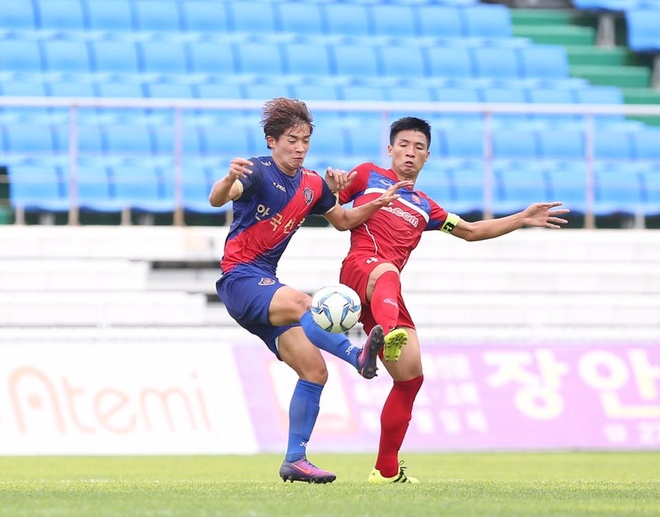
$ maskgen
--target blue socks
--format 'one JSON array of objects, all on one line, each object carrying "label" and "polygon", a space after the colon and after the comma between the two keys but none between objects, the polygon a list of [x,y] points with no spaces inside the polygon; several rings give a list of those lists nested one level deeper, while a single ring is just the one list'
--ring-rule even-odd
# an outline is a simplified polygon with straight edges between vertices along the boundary
[{"label": "blue socks", "polygon": [[327,352],[351,364],[358,369],[358,355],[362,349],[352,344],[344,334],[336,334],[325,331],[315,323],[310,310],[308,310],[303,315],[300,320],[301,327],[309,340],[318,348]]},{"label": "blue socks", "polygon": [[287,451],[285,460],[289,462],[293,462],[305,457],[307,444],[310,438],[319,413],[320,397],[323,389],[323,385],[318,384],[303,380],[298,380],[290,403],[289,414],[289,433]]}]

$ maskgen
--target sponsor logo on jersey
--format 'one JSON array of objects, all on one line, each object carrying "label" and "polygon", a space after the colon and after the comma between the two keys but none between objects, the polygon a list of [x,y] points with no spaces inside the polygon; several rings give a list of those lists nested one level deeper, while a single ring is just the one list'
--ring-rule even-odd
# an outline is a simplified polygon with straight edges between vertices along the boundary
[{"label": "sponsor logo on jersey", "polygon": [[267,166],[271,166],[272,164],[272,162],[268,160],[266,161],[261,161],[262,165]]},{"label": "sponsor logo on jersey", "polygon": [[314,196],[313,192],[309,187],[305,187],[303,194],[306,205],[310,205],[313,200]]},{"label": "sponsor logo on jersey", "polygon": [[401,218],[405,221],[409,222],[413,227],[417,228],[419,224],[419,218],[403,210],[399,207],[394,207],[386,206],[381,208],[381,209],[389,212],[396,216]]},{"label": "sponsor logo on jersey", "polygon": [[285,187],[281,185],[274,181],[273,181],[272,185],[279,190],[283,192],[287,192],[286,191]]},{"label": "sponsor logo on jersey", "polygon": [[261,279],[258,284],[258,285],[265,286],[273,285],[275,284],[275,280],[272,278],[261,278]]}]

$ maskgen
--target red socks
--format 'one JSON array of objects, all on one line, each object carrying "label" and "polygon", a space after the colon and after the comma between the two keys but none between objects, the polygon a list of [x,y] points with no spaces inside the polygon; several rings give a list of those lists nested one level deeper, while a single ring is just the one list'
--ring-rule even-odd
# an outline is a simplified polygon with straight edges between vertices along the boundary
[{"label": "red socks", "polygon": [[376,282],[370,303],[371,311],[376,322],[382,326],[385,334],[386,334],[397,325],[399,313],[398,299],[401,287],[399,275],[396,271],[387,271],[380,276]]},{"label": "red socks", "polygon": [[423,383],[423,375],[408,381],[395,381],[392,389],[383,407],[381,415],[381,431],[378,455],[375,468],[379,470],[382,476],[387,477],[398,475],[399,471],[399,464],[398,453],[401,447],[411,419],[414,401]]}]

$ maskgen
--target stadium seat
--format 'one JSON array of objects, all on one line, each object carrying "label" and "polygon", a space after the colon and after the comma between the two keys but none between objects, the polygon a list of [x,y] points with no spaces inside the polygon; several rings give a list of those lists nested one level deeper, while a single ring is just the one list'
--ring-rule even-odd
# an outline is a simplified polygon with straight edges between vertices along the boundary
[{"label": "stadium seat", "polygon": [[634,158],[638,160],[660,160],[660,130],[656,128],[648,128],[643,130],[630,132],[630,136],[632,140],[632,150]]},{"label": "stadium seat", "polygon": [[194,86],[189,84],[185,84],[165,82],[159,82],[155,83],[149,83],[145,85],[146,96],[152,98],[186,99],[195,98],[196,96]]},{"label": "stadium seat", "polygon": [[134,155],[138,156],[151,154],[154,150],[153,136],[149,128],[145,126],[132,124],[109,124],[102,128],[105,139],[106,149],[107,153],[112,154],[130,156]]},{"label": "stadium seat", "polygon": [[510,38],[512,35],[510,11],[507,6],[500,4],[478,4],[465,7],[463,10],[464,22],[464,36],[475,38]]},{"label": "stadium seat", "polygon": [[17,40],[5,39],[0,42],[0,72],[41,73],[44,69],[41,50],[38,40]]},{"label": "stadium seat", "polygon": [[[81,0],[36,0],[35,3],[39,28],[43,30],[66,31],[84,31],[86,27],[85,14]],[[19,2],[12,2],[16,4]]]},{"label": "stadium seat", "polygon": [[648,169],[640,171],[640,175],[643,191],[643,205],[644,213],[648,215],[656,215],[660,214],[660,169]]},{"label": "stadium seat", "polygon": [[235,127],[228,125],[222,126],[203,126],[199,128],[202,151],[207,156],[217,155],[222,156],[241,156],[245,157],[252,156],[256,152],[260,155],[265,154],[266,150],[265,142],[262,147],[258,146],[253,137],[253,132],[248,128],[239,126]]},{"label": "stadium seat", "polygon": [[192,73],[226,76],[233,74],[238,70],[235,51],[232,44],[224,44],[217,42],[197,42],[189,45],[190,64]]},{"label": "stadium seat", "polygon": [[321,42],[302,42],[298,43],[286,43],[282,44],[284,67],[287,74],[292,74],[318,76],[328,76],[332,74],[332,69],[330,61],[330,54],[327,45]]},{"label": "stadium seat", "polygon": [[559,161],[548,167],[546,172],[550,189],[549,196],[554,201],[561,201],[564,205],[564,207],[569,209],[573,212],[584,214],[586,210],[586,170],[583,162],[565,162]]},{"label": "stadium seat", "polygon": [[55,144],[52,126],[45,124],[41,124],[15,123],[8,125],[1,126],[4,135],[5,151],[14,154],[32,154],[37,155],[52,154],[55,149]]},{"label": "stadium seat", "polygon": [[187,0],[184,2],[180,2],[182,25],[185,30],[191,32],[214,34],[222,34],[228,32],[228,16],[226,10],[226,2],[220,2],[213,0]]},{"label": "stadium seat", "polygon": [[[334,45],[330,48],[335,67],[334,72],[338,75],[361,77],[377,76],[381,75],[377,50],[375,46],[347,43],[343,43]],[[328,4],[328,7],[332,5],[342,6],[347,4]]]},{"label": "stadium seat", "polygon": [[124,205],[116,199],[112,193],[110,178],[106,167],[78,167],[77,172],[77,192],[76,196],[78,205],[82,211],[105,212],[120,212]]},{"label": "stadium seat", "polygon": [[594,214],[598,215],[610,215],[620,213],[634,215],[643,212],[642,201],[642,192],[639,173],[636,169],[626,170],[625,166],[620,166],[615,169],[595,170]]},{"label": "stadium seat", "polygon": [[383,75],[393,77],[402,77],[408,79],[412,79],[425,77],[427,73],[426,57],[424,51],[420,48],[412,45],[408,46],[392,43],[394,44],[384,44],[378,46],[378,52],[380,64],[380,69]]},{"label": "stadium seat", "polygon": [[[607,86],[593,85],[588,87],[575,89],[574,92],[575,101],[579,104],[593,104],[620,105],[624,104],[623,94],[619,88],[614,86]],[[621,122],[624,118],[622,114],[610,114],[608,115],[599,115],[595,116],[595,121],[600,124],[615,123]]]},{"label": "stadium seat", "polygon": [[244,99],[255,99],[264,101],[272,98],[281,97],[291,97],[291,89],[287,84],[279,83],[250,83],[243,86]]},{"label": "stadium seat", "polygon": [[119,202],[133,210],[154,213],[166,213],[173,212],[175,207],[173,198],[166,193],[164,176],[159,167],[143,164],[138,168],[133,165],[129,164],[110,168],[110,175],[115,198]]},{"label": "stadium seat", "polygon": [[[8,123],[13,121],[20,122],[50,122],[54,117],[54,110],[45,106],[8,106],[6,107],[0,107],[0,116],[2,120]],[[15,79],[0,81],[0,95],[5,97],[28,96],[42,97],[47,95],[46,84],[39,78],[28,81],[19,77]],[[68,117],[68,110],[61,110],[63,116]]]},{"label": "stadium seat", "polygon": [[[327,125],[319,125],[315,127],[312,136],[309,154],[312,159],[322,157],[327,159],[331,159],[337,156],[351,155],[351,152],[345,127],[334,127]],[[377,138],[376,134],[373,138]]]},{"label": "stadium seat", "polygon": [[[529,88],[527,93],[530,102],[540,104],[562,104],[569,105],[574,104],[574,100],[572,91],[568,89],[546,88]],[[542,120],[552,124],[557,124],[572,123],[578,121],[581,117],[576,114],[564,113],[551,114],[541,113],[537,113],[530,115],[536,120]]]},{"label": "stadium seat", "polygon": [[479,47],[472,49],[473,55],[475,76],[485,78],[512,79],[521,78],[521,73],[517,49],[511,48],[487,47]]},{"label": "stadium seat", "polygon": [[418,28],[414,9],[411,5],[387,4],[383,3],[372,7],[371,14],[371,20],[374,34],[381,36],[412,38],[418,36],[421,31]]},{"label": "stadium seat", "polygon": [[415,183],[415,189],[423,192],[443,207],[448,207],[451,203],[454,197],[453,188],[453,180],[451,172],[448,167],[436,163],[432,164],[428,163],[427,164]]},{"label": "stadium seat", "polygon": [[379,161],[379,157],[385,153],[386,144],[382,141],[382,131],[380,125],[370,124],[366,126],[352,127],[348,127],[346,131],[350,155],[358,157],[364,157],[365,160],[374,161]]},{"label": "stadium seat", "polygon": [[134,30],[133,15],[133,0],[94,0],[87,2],[87,11],[88,29],[94,31],[102,31],[112,33],[129,33]]},{"label": "stadium seat", "polygon": [[417,6],[420,35],[428,37],[445,38],[462,38],[464,35],[464,26],[460,9],[453,6],[430,3]]},{"label": "stadium seat", "polygon": [[[386,88],[373,85],[367,85],[351,84],[346,86],[340,86],[339,89],[341,93],[341,99],[349,101],[383,101],[387,100]],[[380,112],[375,116],[380,118]]]},{"label": "stadium seat", "polygon": [[324,9],[323,15],[324,23],[328,34],[351,36],[367,36],[372,33],[369,15],[368,11],[369,7],[363,4],[353,3],[327,2],[321,5]]},{"label": "stadium seat", "polygon": [[483,162],[479,160],[461,162],[455,165],[452,170],[454,196],[451,201],[444,206],[447,211],[459,214],[467,214],[475,212],[482,212],[484,207],[484,177]]},{"label": "stadium seat", "polygon": [[[481,103],[477,89],[457,88],[443,87],[445,88],[435,88],[434,93],[435,97],[438,102],[458,105],[468,103]],[[483,114],[474,112],[449,112],[442,114],[442,118],[448,121],[453,121],[468,124],[481,124],[483,121]]]},{"label": "stadium seat", "polygon": [[[184,210],[199,213],[211,214],[216,213],[221,213],[229,209],[231,204],[218,208],[211,206],[208,200],[209,195],[213,181],[206,168],[202,166],[188,165],[184,162],[183,168],[181,172],[182,178],[181,193],[183,206]],[[172,168],[164,169],[166,197],[171,198],[177,201],[176,171]]]},{"label": "stadium seat", "polygon": [[36,166],[35,165],[16,165],[8,168],[9,188],[10,201],[13,207],[28,210],[43,210],[55,212],[63,212],[69,209],[69,201],[66,195],[66,188],[59,168],[54,166]]},{"label": "stadium seat", "polygon": [[[504,88],[483,88],[480,92],[480,97],[484,103],[493,104],[523,104],[527,102],[526,92],[522,89]],[[522,113],[496,113],[492,115],[494,121],[507,125],[509,125],[527,122],[530,118],[528,114]]]},{"label": "stadium seat", "polygon": [[509,162],[503,167],[494,167],[493,213],[497,215],[503,215],[521,211],[531,204],[549,199],[549,191],[544,169],[532,162],[521,162],[513,163]]},{"label": "stadium seat", "polygon": [[387,93],[387,99],[393,101],[401,101],[408,102],[406,101],[421,102],[433,102],[434,99],[432,89],[423,84],[424,79],[418,83],[408,86],[394,86],[387,88],[386,95]]},{"label": "stadium seat", "polygon": [[[174,156],[175,150],[175,128],[171,126],[158,125],[151,128],[154,144],[154,150],[157,155],[167,155]],[[185,156],[191,155],[196,156],[201,154],[202,148],[198,129],[193,126],[184,126],[181,134],[182,142],[182,151]]]},{"label": "stadium seat", "polygon": [[545,45],[537,44],[523,47],[517,50],[519,57],[521,76],[525,78],[552,79],[559,79],[569,77],[569,67],[568,58],[564,47],[557,45]]},{"label": "stadium seat", "polygon": [[633,151],[631,138],[632,136],[629,132],[598,130],[593,134],[593,155],[595,159],[602,160],[629,160],[633,158]]},{"label": "stadium seat", "polygon": [[141,72],[136,43],[129,41],[107,40],[90,42],[92,53],[94,70],[98,73],[131,74],[137,74]]},{"label": "stadium seat", "polygon": [[252,1],[247,0],[238,2],[227,2],[228,16],[231,29],[236,32],[262,34],[275,33],[278,29],[276,18],[275,3]]},{"label": "stadium seat", "polygon": [[202,99],[241,99],[245,97],[242,85],[231,83],[232,84],[225,83],[208,83],[194,86],[198,92],[198,97]]},{"label": "stadium seat", "polygon": [[479,130],[459,129],[448,129],[437,132],[437,134],[441,143],[440,147],[443,155],[452,158],[483,158],[484,154],[484,132]]},{"label": "stadium seat", "polygon": [[540,156],[544,158],[559,159],[584,159],[585,155],[584,134],[580,131],[568,131],[542,130],[537,132]]},{"label": "stadium seat", "polygon": [[660,10],[655,9],[633,8],[625,11],[625,16],[627,31],[627,43],[631,50],[638,52],[651,52],[655,53],[660,52],[660,35],[658,31],[660,24]]},{"label": "stadium seat", "polygon": [[282,32],[289,33],[309,35],[320,35],[324,33],[322,6],[317,3],[305,3],[287,0],[281,0],[275,3],[275,7],[278,13],[279,21],[279,28]]},{"label": "stadium seat", "polygon": [[0,9],[0,29],[27,31],[32,31],[37,27],[34,10],[33,3],[28,1],[23,1],[19,2],[13,2],[10,8],[6,8]]},{"label": "stadium seat", "polygon": [[[79,155],[87,155],[98,156],[102,154],[105,149],[105,144],[99,125],[80,125],[77,129],[77,151]],[[59,124],[53,126],[55,141],[55,151],[63,155],[67,154],[70,150],[71,127],[67,124]]]},{"label": "stadium seat", "polygon": [[75,40],[73,41],[59,40],[43,42],[43,52],[45,65],[45,69],[50,72],[56,72],[76,74],[89,74],[92,69],[90,54],[87,42]]},{"label": "stadium seat", "polygon": [[235,72],[240,73],[274,75],[282,75],[285,71],[280,45],[274,45],[270,43],[244,43],[236,47],[237,68]]},{"label": "stadium seat", "polygon": [[[318,100],[341,100],[341,94],[338,86],[331,84],[299,84],[297,85],[292,85],[292,93],[294,98],[303,99],[307,101]],[[318,117],[322,117],[325,112],[317,111],[314,114],[315,119]]]},{"label": "stadium seat", "polygon": [[59,80],[49,81],[48,85],[49,95],[57,97],[91,98],[96,96],[96,90],[94,84],[89,82],[83,83],[76,80],[70,80],[63,79]]},{"label": "stadium seat", "polygon": [[143,31],[158,32],[179,31],[182,27],[178,8],[180,4],[177,2],[164,2],[161,0],[140,0],[134,2],[135,20],[136,30]]},{"label": "stadium seat", "polygon": [[473,57],[471,51],[466,48],[451,48],[439,46],[429,46],[424,49],[427,56],[429,77],[441,77],[453,79],[462,79],[475,77],[475,68],[473,62]]},{"label": "stadium seat", "polygon": [[154,74],[185,75],[188,71],[188,66],[186,50],[183,44],[170,41],[146,41],[138,43],[137,47],[140,58],[140,67],[142,72]]},{"label": "stadium seat", "polygon": [[496,159],[506,158],[507,159],[527,159],[533,161],[538,155],[537,142],[534,132],[508,129],[500,129],[494,131],[492,137],[492,147],[493,157]]}]

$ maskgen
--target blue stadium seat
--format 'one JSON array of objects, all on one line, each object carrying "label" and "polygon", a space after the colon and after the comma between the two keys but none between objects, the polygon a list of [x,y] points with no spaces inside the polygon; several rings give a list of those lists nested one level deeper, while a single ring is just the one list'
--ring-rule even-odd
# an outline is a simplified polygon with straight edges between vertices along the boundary
[{"label": "blue stadium seat", "polygon": [[401,77],[408,79],[413,79],[427,76],[427,70],[426,57],[423,49],[412,45],[408,46],[392,43],[394,44],[384,44],[378,46],[378,51],[381,71],[384,76]]},{"label": "blue stadium seat", "polygon": [[465,35],[461,9],[453,6],[429,3],[417,6],[420,34],[422,36],[444,38],[461,38]]},{"label": "blue stadium seat", "polygon": [[294,33],[309,35],[322,35],[325,29],[323,21],[322,6],[316,3],[307,3],[295,1],[281,0],[276,3],[280,25],[279,26],[280,30],[286,33]]},{"label": "blue stadium seat", "polygon": [[620,213],[631,215],[643,212],[643,206],[642,187],[638,171],[634,169],[629,170],[620,166],[615,169],[595,170],[594,214],[599,215],[610,215]]},{"label": "blue stadium seat", "polygon": [[551,201],[559,201],[563,202],[565,208],[569,209],[573,212],[584,214],[586,210],[586,172],[584,162],[556,162],[546,170],[550,190],[549,194]]},{"label": "blue stadium seat", "polygon": [[[47,95],[46,83],[38,78],[28,81],[20,77],[15,79],[0,81],[0,95],[7,97],[26,96],[42,97]],[[48,121],[53,117],[54,111],[48,107],[20,106],[13,106],[0,108],[0,113],[3,120],[7,122],[14,121],[33,122]]]},{"label": "blue stadium seat", "polygon": [[87,2],[87,11],[88,29],[94,31],[103,31],[113,33],[130,32],[134,30],[133,13],[133,0],[94,0]]},{"label": "blue stadium seat", "polygon": [[189,53],[191,70],[193,73],[204,74],[227,76],[235,73],[238,69],[235,52],[233,45],[216,42],[197,42],[189,45]]},{"label": "blue stadium seat", "polygon": [[643,130],[631,132],[630,136],[632,140],[632,145],[634,158],[638,160],[660,160],[660,129],[654,128],[648,128]]},{"label": "blue stadium seat", "polygon": [[[318,100],[341,100],[341,94],[338,86],[331,84],[300,84],[298,85],[292,85],[292,91],[293,97],[307,101]],[[314,116],[315,118],[323,116],[324,112],[319,111],[315,111]]]},{"label": "blue stadium seat", "polygon": [[[161,155],[169,155],[174,156],[175,148],[175,128],[171,126],[158,125],[151,128],[153,136],[155,153]],[[182,138],[182,151],[185,156],[192,155],[200,155],[202,151],[202,146],[199,134],[198,128],[191,126],[184,126],[181,136]]]},{"label": "blue stadium seat", "polygon": [[523,159],[534,160],[538,155],[537,141],[534,132],[530,131],[523,131],[508,129],[500,129],[494,131],[492,135],[492,145],[493,157],[497,159],[503,158],[510,159]]},{"label": "blue stadium seat", "polygon": [[110,168],[110,173],[115,199],[133,210],[154,213],[166,213],[173,212],[175,207],[173,198],[166,193],[164,175],[159,167],[143,163],[139,168],[129,164]]},{"label": "blue stadium seat", "polygon": [[226,3],[213,0],[188,0],[180,3],[182,22],[182,27],[186,30],[192,32],[215,34],[220,34],[228,32],[228,15],[226,11]]},{"label": "blue stadium seat", "polygon": [[423,171],[415,182],[415,190],[422,191],[439,204],[448,210],[455,195],[453,191],[453,179],[451,171],[448,167],[435,163],[431,164],[430,162],[425,166]]},{"label": "blue stadium seat", "polygon": [[[614,86],[607,86],[593,85],[591,86],[574,90],[575,101],[580,104],[601,104],[622,105],[624,102],[623,95],[620,89]],[[612,114],[608,115],[597,115],[595,119],[597,123],[616,123],[622,121],[624,118],[622,114]]]},{"label": "blue stadium seat", "polygon": [[176,74],[183,75],[188,73],[188,59],[185,46],[179,43],[168,41],[145,41],[138,44],[138,54],[141,60],[141,71],[154,74]]},{"label": "blue stadium seat", "polygon": [[43,52],[45,65],[45,69],[50,72],[57,72],[77,74],[89,74],[92,69],[90,54],[87,42],[81,41],[52,40],[43,43]]},{"label": "blue stadium seat", "polygon": [[633,51],[640,52],[660,52],[660,34],[658,30],[660,26],[660,10],[654,9],[644,9],[634,8],[626,11],[625,16],[627,31],[627,41],[628,45]]},{"label": "blue stadium seat", "polygon": [[147,127],[143,125],[127,124],[110,124],[103,127],[102,130],[105,138],[106,152],[110,154],[129,156],[140,156],[152,154],[154,150],[153,137],[151,130]]},{"label": "blue stadium seat", "polygon": [[[79,125],[77,132],[77,147],[79,155],[84,155],[99,156],[105,151],[105,144],[99,125]],[[65,154],[69,152],[70,142],[70,126],[67,124],[60,124],[54,126],[56,153]]]},{"label": "blue stadium seat", "polygon": [[421,102],[433,102],[434,99],[432,91],[427,85],[423,85],[423,80],[418,83],[408,86],[394,86],[387,88],[387,99],[393,101],[401,101],[408,102],[406,101]]},{"label": "blue stadium seat", "polygon": [[463,9],[464,23],[464,35],[468,37],[479,38],[510,38],[512,35],[510,11],[507,6],[500,4],[479,4],[475,5],[467,6]]},{"label": "blue stadium seat", "polygon": [[381,139],[382,132],[380,125],[370,124],[365,126],[363,125],[356,127],[347,127],[346,132],[348,138],[349,154],[358,157],[364,157],[365,160],[378,161],[379,157],[385,152],[385,146]]},{"label": "blue stadium seat", "polygon": [[[483,88],[480,92],[481,98],[483,102],[491,104],[523,104],[527,102],[526,92],[522,89],[506,88],[496,88]],[[498,113],[492,115],[493,120],[506,124],[515,124],[524,123],[530,120],[530,115],[522,113]]]},{"label": "blue stadium seat", "polygon": [[495,187],[493,191],[493,214],[502,215],[520,211],[533,203],[550,199],[547,179],[544,169],[533,162],[526,162],[508,163],[503,167],[494,167]]},{"label": "blue stadium seat", "polygon": [[570,131],[542,130],[537,132],[540,157],[544,158],[559,159],[585,159],[585,149],[584,134],[580,131]]},{"label": "blue stadium seat", "polygon": [[161,82],[151,83],[145,85],[146,92],[146,96],[152,98],[169,98],[186,99],[195,98],[196,94],[193,85],[177,83]]},{"label": "blue stadium seat", "polygon": [[[378,53],[375,46],[343,43],[341,44],[333,45],[330,50],[334,60],[335,70],[335,74],[356,77],[363,77],[376,76],[380,75]],[[349,4],[327,4],[340,6]]]},{"label": "blue stadium seat", "polygon": [[112,193],[110,177],[106,167],[84,167],[78,167],[77,174],[77,203],[81,210],[86,211],[110,213],[111,212],[119,212],[123,208],[123,204],[117,200]]},{"label": "blue stadium seat", "polygon": [[421,31],[418,28],[414,9],[410,5],[390,4],[383,3],[372,7],[371,14],[371,21],[374,34],[384,36],[409,38],[419,36]]},{"label": "blue stadium seat", "polygon": [[563,46],[555,45],[546,45],[536,44],[519,48],[517,51],[519,55],[521,72],[521,76],[527,78],[552,79],[559,79],[569,77],[569,65],[566,51]]},{"label": "blue stadium seat", "polygon": [[103,41],[94,41],[90,42],[92,50],[93,62],[94,70],[99,73],[132,74],[136,74],[140,73],[140,66],[136,44],[130,41],[126,41],[105,40]]},{"label": "blue stadium seat", "polygon": [[[572,91],[568,89],[546,88],[529,88],[527,93],[530,102],[540,104],[561,104],[570,105],[575,103]],[[531,116],[536,120],[543,120],[553,124],[557,124],[572,123],[582,118],[576,114],[564,113],[552,114],[536,113]]]},{"label": "blue stadium seat", "polygon": [[262,148],[260,143],[255,142],[253,133],[251,129],[240,126],[236,127],[228,125],[223,126],[204,126],[199,128],[202,151],[205,155],[236,156],[251,157],[256,151],[259,156],[265,154],[266,150],[265,141]]},{"label": "blue stadium seat", "polygon": [[85,13],[81,0],[36,0],[35,5],[40,29],[46,30],[65,31],[84,31],[86,27]]},{"label": "blue stadium seat", "polygon": [[631,133],[622,131],[613,131],[599,130],[594,133],[593,146],[594,159],[603,160],[629,160],[633,158],[632,137]]},{"label": "blue stadium seat", "polygon": [[[387,100],[386,88],[373,85],[350,84],[346,86],[340,86],[339,89],[343,100],[352,101],[383,101]],[[379,112],[375,117],[380,117]]]},{"label": "blue stadium seat", "polygon": [[[343,156],[351,154],[346,129],[343,127],[334,127],[327,125],[317,125],[314,129],[312,136],[310,150],[309,154],[311,158],[317,157],[332,158],[339,156]],[[378,136],[374,135],[375,139]]]},{"label": "blue stadium seat", "polygon": [[161,0],[140,0],[134,2],[135,18],[135,25],[137,30],[144,31],[158,32],[179,31],[182,25],[180,18],[178,2],[164,2]]},{"label": "blue stadium seat", "polygon": [[430,46],[424,49],[427,55],[428,68],[430,77],[442,77],[454,79],[462,79],[475,77],[475,72],[472,53],[468,48],[453,48],[438,46]]},{"label": "blue stadium seat", "polygon": [[29,1],[21,1],[19,2],[13,2],[10,8],[6,8],[0,9],[0,29],[4,29],[26,31],[32,31],[37,27],[33,5],[33,3]]},{"label": "blue stadium seat", "polygon": [[650,215],[656,215],[660,214],[660,169],[648,169],[640,171],[640,177],[644,193],[643,204],[645,214]]},{"label": "blue stadium seat", "polygon": [[521,77],[521,73],[517,49],[511,48],[489,47],[477,47],[472,50],[474,62],[475,76],[485,78],[517,79]]},{"label": "blue stadium seat", "polygon": [[49,81],[48,85],[49,95],[57,97],[67,97],[88,98],[95,97],[97,93],[94,84],[88,82],[84,83],[77,80],[70,80],[63,79],[57,80]]},{"label": "blue stadium seat", "polygon": [[[481,103],[478,91],[474,89],[448,87],[434,88],[434,94],[437,101],[443,103],[459,104],[472,103]],[[461,113],[457,112],[449,113],[442,114],[442,118],[448,121],[453,121],[471,124],[481,124],[483,121],[483,116],[479,113]]]},{"label": "blue stadium seat", "polygon": [[241,73],[272,75],[280,75],[284,73],[285,69],[280,46],[269,43],[244,43],[236,47],[237,67],[236,72]]},{"label": "blue stadium seat", "polygon": [[66,195],[66,189],[59,169],[55,166],[41,166],[22,164],[8,167],[8,176],[10,184],[9,191],[10,202],[13,207],[28,210],[43,210],[57,212],[66,212],[69,208],[69,201]]},{"label": "blue stadium seat", "polygon": [[0,72],[41,73],[44,69],[41,50],[39,42],[35,40],[16,40],[6,39],[0,41]]},{"label": "blue stadium seat", "polygon": [[274,4],[269,2],[250,1],[231,2],[227,2],[228,16],[231,29],[236,32],[261,34],[268,33],[275,33],[278,29]]},{"label": "blue stadium seat", "polygon": [[453,187],[455,194],[454,198],[444,208],[450,212],[459,214],[467,214],[475,212],[482,212],[484,207],[484,175],[483,162],[479,160],[466,160],[455,165],[452,171],[453,181]]},{"label": "blue stadium seat", "polygon": [[[209,203],[208,198],[211,189],[212,183],[211,177],[206,168],[202,166],[190,165],[184,162],[182,173],[181,195],[184,210],[196,213],[210,214],[217,213],[221,213],[229,209],[229,205],[219,208],[212,207]],[[172,167],[164,170],[166,197],[171,198],[177,201],[176,182],[176,170]]]},{"label": "blue stadium seat", "polygon": [[244,98],[251,99],[266,100],[277,97],[291,97],[291,90],[288,85],[281,83],[250,83],[243,86]]},{"label": "blue stadium seat", "polygon": [[484,132],[479,130],[459,129],[447,129],[436,133],[439,138],[441,151],[443,155],[451,158],[483,158],[484,154]]},{"label": "blue stadium seat", "polygon": [[363,4],[351,3],[328,2],[323,4],[324,10],[323,16],[326,29],[329,34],[333,34],[351,36],[366,36],[372,33],[370,19],[368,11],[369,7]]},{"label": "blue stadium seat", "polygon": [[241,99],[245,97],[242,86],[238,84],[228,83],[209,83],[205,84],[195,85],[198,92],[198,97],[202,99]]},{"label": "blue stadium seat", "polygon": [[2,127],[4,135],[5,148],[6,152],[14,154],[30,154],[39,155],[52,154],[55,149],[55,142],[52,126],[45,124],[14,123]]},{"label": "blue stadium seat", "polygon": [[284,43],[282,47],[286,73],[291,74],[319,76],[327,76],[332,74],[332,67],[330,61],[330,55],[327,45],[321,42],[298,42],[296,43]]}]

